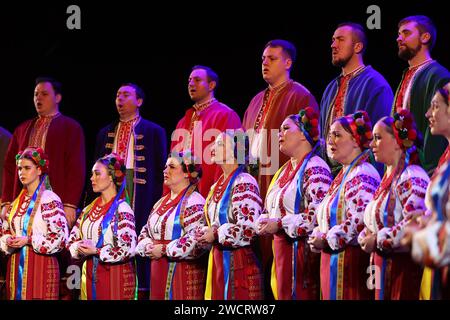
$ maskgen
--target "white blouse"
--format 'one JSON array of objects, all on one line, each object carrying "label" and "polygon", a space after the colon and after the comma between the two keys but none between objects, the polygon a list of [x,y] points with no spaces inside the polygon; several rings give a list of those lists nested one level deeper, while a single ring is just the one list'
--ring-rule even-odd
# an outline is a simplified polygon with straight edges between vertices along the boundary
[{"label": "white blouse", "polygon": [[204,209],[205,199],[197,192],[193,192],[184,201],[184,209],[180,213],[181,235],[179,238],[172,240],[173,234],[176,210],[178,205],[171,208],[160,216],[155,210],[161,205],[163,198],[156,203],[148,219],[147,223],[142,229],[138,239],[138,244],[136,248],[136,252],[143,257],[147,256],[145,252],[147,244],[153,244],[154,240],[164,240],[172,241],[166,245],[166,255],[171,258],[176,259],[193,259],[205,252],[196,245],[195,236],[195,230],[205,227]]},{"label": "white blouse", "polygon": [[265,209],[259,220],[266,218],[281,218],[283,228],[286,234],[293,238],[310,233],[316,225],[316,216],[315,212],[317,207],[322,201],[330,186],[332,179],[331,173],[329,167],[323,159],[317,156],[313,156],[307,163],[303,177],[302,188],[302,204],[303,210],[297,214],[295,212],[295,201],[296,197],[298,180],[300,176],[299,171],[292,180],[284,186],[280,187],[279,181],[287,169],[286,167],[279,175],[277,180],[267,194],[265,204]]}]

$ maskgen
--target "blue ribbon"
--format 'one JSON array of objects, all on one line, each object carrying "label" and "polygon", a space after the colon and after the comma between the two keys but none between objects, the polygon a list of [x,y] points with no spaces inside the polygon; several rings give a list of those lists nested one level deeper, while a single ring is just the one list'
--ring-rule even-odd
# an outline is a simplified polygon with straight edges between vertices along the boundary
[{"label": "blue ribbon", "polygon": [[[383,255],[382,260],[382,268],[380,276],[380,284],[381,286],[379,296],[378,295],[379,300],[384,300],[385,288],[385,277],[387,262],[387,260]],[[388,221],[389,211],[388,213],[390,199],[391,197],[391,192],[389,192],[385,208],[384,209],[383,216],[383,220],[384,226],[389,227],[388,225]],[[407,150],[406,153],[404,166],[402,170],[402,174],[404,172],[409,164],[411,154],[416,150],[416,146],[413,146]],[[391,183],[391,187],[392,189],[392,185]]]},{"label": "blue ribbon", "polygon": [[[175,215],[174,220],[174,222],[172,234],[172,240],[175,240],[181,237],[182,228],[181,226],[180,217],[181,207],[187,192],[189,189],[191,185],[189,185],[185,190],[177,206]],[[172,264],[174,265],[172,274],[170,275],[170,279],[166,280],[170,281],[170,285],[169,300],[173,300],[173,288],[172,284],[173,282],[173,278],[175,274],[176,266],[176,262],[170,262],[168,268],[170,270]]]},{"label": "blue ribbon", "polygon": [[437,219],[442,222],[444,219],[445,214],[444,211],[442,198],[447,191],[444,187],[444,185],[448,182],[450,175],[450,161],[449,163],[448,161],[446,170],[443,172],[442,176],[438,182],[432,187],[431,193],[433,204],[437,214]]},{"label": "blue ribbon", "polygon": [[384,300],[385,288],[385,276],[387,263],[387,259],[383,257],[382,260],[382,265],[380,279],[380,289],[378,297],[379,300]]},{"label": "blue ribbon", "polygon": [[[124,179],[120,189],[114,200],[112,204],[102,221],[102,231],[96,245],[96,248],[101,248],[104,243],[104,237],[116,212],[118,207],[121,202],[120,198],[125,189],[126,185],[126,179]],[[97,269],[99,261],[99,257],[95,256],[93,258],[93,264],[92,295],[92,299],[96,301],[96,289],[97,273]],[[118,222],[117,220],[113,227],[113,231],[114,235],[117,235]]]},{"label": "blue ribbon", "polygon": [[[307,155],[303,161],[302,165],[299,170],[297,183],[297,187],[295,201],[294,210],[294,214],[300,214],[301,202],[303,198],[302,189],[303,179],[307,164],[314,154],[318,146],[317,144],[311,152]],[[297,259],[298,243],[298,239],[295,239],[293,245],[293,283],[292,292],[291,297],[292,295],[292,300],[296,300],[296,289],[297,267]]]},{"label": "blue ribbon", "polygon": [[175,240],[181,237],[182,228],[181,225],[180,219],[180,215],[182,204],[187,192],[189,189],[191,185],[189,185],[185,190],[182,197],[177,206],[176,213],[175,213],[173,229],[172,234],[172,240]]},{"label": "blue ribbon", "polygon": [[[229,203],[231,196],[231,192],[232,186],[234,182],[237,177],[244,169],[244,165],[240,165],[236,170],[230,180],[227,186],[219,205],[219,221],[221,225],[228,223],[228,215]],[[224,284],[225,282],[224,291],[224,300],[227,300],[228,294],[229,278],[230,264],[231,256],[231,252],[225,248],[222,252],[223,252],[223,258]]]},{"label": "blue ribbon", "polygon": [[[337,195],[334,199],[330,209],[330,224],[329,229],[337,224],[337,212],[341,190],[345,183],[344,183],[347,176],[350,172],[355,164],[358,160],[369,152],[369,150],[365,150],[353,160],[347,169],[343,177],[342,182],[338,190]],[[336,295],[338,264],[338,259],[339,253],[332,253],[330,260],[330,300],[336,300]]]},{"label": "blue ribbon", "polygon": [[440,269],[435,269],[431,272],[433,272],[432,279],[431,298],[431,300],[440,300],[442,299],[441,294],[441,285],[442,281],[441,276]]},{"label": "blue ribbon", "polygon": [[[449,182],[448,181],[450,176],[450,162],[447,162],[447,167],[443,173],[439,181],[432,187],[431,192],[432,200],[437,216],[438,221],[443,222],[444,220],[445,212],[444,214],[443,202],[442,200],[447,191],[447,188],[445,188],[445,184]],[[439,269],[435,269],[433,272],[432,288],[431,295],[432,299],[435,300],[440,299],[441,275]]]},{"label": "blue ribbon", "polygon": [[300,118],[299,121],[299,128],[300,128],[302,132],[305,136],[307,140],[311,145],[312,146],[314,146],[315,142],[314,141],[311,137],[308,132],[305,128],[303,123]]},{"label": "blue ribbon", "polygon": [[[22,231],[22,236],[28,236],[28,231],[29,223],[34,206],[35,206],[37,197],[42,184],[45,180],[45,174],[41,179],[39,184],[34,193],[31,199],[25,215],[24,216]],[[25,257],[28,250],[28,245],[24,245],[20,250],[19,269],[18,267],[19,274],[18,279],[16,296],[16,300],[21,300],[22,296],[22,290],[23,274],[25,262]]]}]

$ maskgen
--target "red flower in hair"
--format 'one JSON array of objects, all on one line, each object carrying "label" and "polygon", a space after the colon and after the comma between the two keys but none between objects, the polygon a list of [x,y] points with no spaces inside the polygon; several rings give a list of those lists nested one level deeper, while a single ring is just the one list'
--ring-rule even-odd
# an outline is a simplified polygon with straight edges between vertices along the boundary
[{"label": "red flower in hair", "polygon": [[409,130],[408,135],[408,139],[411,140],[415,140],[417,137],[417,132],[413,129],[411,130]]},{"label": "red flower in hair", "polygon": [[123,172],[119,169],[116,169],[115,172],[115,177],[117,178],[121,178],[123,176]]},{"label": "red flower in hair", "polygon": [[394,121],[392,127],[394,131],[394,135],[399,145],[404,149],[408,149],[413,146],[418,137],[418,134],[415,128],[414,120],[412,115],[407,109],[402,109],[393,115]]},{"label": "red flower in hair", "polygon": [[314,114],[314,110],[310,107],[307,107],[304,109],[307,117],[308,118],[310,119],[313,118]]},{"label": "red flower in hair", "polygon": [[310,134],[311,135],[313,139],[318,138],[319,133],[317,128],[312,128]]}]

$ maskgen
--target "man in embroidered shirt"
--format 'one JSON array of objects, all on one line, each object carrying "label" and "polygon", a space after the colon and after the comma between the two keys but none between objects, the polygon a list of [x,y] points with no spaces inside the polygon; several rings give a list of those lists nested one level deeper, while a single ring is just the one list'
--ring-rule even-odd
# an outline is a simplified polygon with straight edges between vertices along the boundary
[{"label": "man in embroidered shirt", "polygon": [[[297,114],[300,110],[309,106],[318,111],[317,101],[307,88],[291,79],[290,74],[296,58],[296,48],[291,42],[278,39],[270,41],[265,45],[262,57],[262,75],[268,86],[267,88],[257,94],[251,101],[245,113],[243,120],[243,127],[249,135],[252,160],[258,162],[258,174],[257,178],[261,197],[264,201],[267,191],[273,176],[276,172],[289,158],[280,152],[278,138],[279,129],[284,119],[291,114]],[[272,257],[272,251],[271,246],[272,238],[268,236],[258,238],[265,285],[265,298],[270,299],[272,295],[269,282]]]},{"label": "man in embroidered shirt", "polygon": [[[161,197],[163,180],[163,171],[167,154],[166,130],[158,125],[140,116],[140,109],[145,100],[145,93],[139,86],[133,83],[127,83],[120,86],[115,99],[119,119],[100,130],[97,136],[95,153],[95,159],[114,152],[120,155],[124,160],[126,167],[126,186],[131,207],[134,211],[136,231],[138,235],[146,223],[150,212],[155,202]],[[148,299],[149,284],[150,280],[149,273],[150,267],[147,259],[137,258],[137,268],[140,299]]]},{"label": "man in embroidered shirt", "polygon": [[64,205],[64,209],[70,228],[74,225],[76,218],[76,213],[84,187],[85,177],[85,143],[83,130],[79,123],[73,119],[63,115],[59,111],[59,105],[62,99],[61,84],[53,78],[37,78],[34,94],[34,103],[38,116],[22,123],[14,131],[5,159],[3,171],[2,214],[5,214],[9,205],[18,195],[22,187],[18,177],[15,155],[29,146],[42,148],[48,156],[51,164],[51,169],[49,173],[49,179],[53,190],[61,199]]},{"label": "man in embroidered shirt", "polygon": [[[331,44],[332,58],[332,64],[342,70],[341,74],[329,83],[323,94],[320,106],[320,115],[321,137],[326,139],[330,127],[334,120],[345,115],[354,113],[358,110],[363,110],[367,112],[373,125],[381,118],[390,114],[393,98],[393,94],[390,86],[383,76],[369,65],[364,64],[363,57],[367,44],[367,38],[363,27],[356,23],[350,22],[346,22],[338,25],[333,35]],[[325,151],[324,158],[327,159],[334,176],[340,170],[341,166],[327,157]]]},{"label": "man in embroidered shirt", "polygon": [[431,58],[431,51],[435,45],[436,37],[436,29],[434,24],[430,18],[420,15],[403,18],[398,25],[398,35],[397,39],[398,49],[398,56],[402,59],[408,61],[409,67],[404,71],[402,79],[397,89],[393,105],[392,112],[404,108],[409,109],[413,114],[419,130],[421,131],[424,138],[423,155],[423,165],[425,170],[431,175],[435,168],[448,143],[446,139],[441,136],[432,136],[425,115],[430,105],[433,96],[438,88],[443,87],[446,83],[450,81],[450,74],[448,70]]},{"label": "man in embroidered shirt", "polygon": [[186,111],[184,116],[178,123],[171,139],[171,152],[180,152],[184,150],[191,150],[196,157],[202,161],[202,177],[198,185],[199,192],[206,198],[213,183],[218,180],[222,172],[221,168],[211,161],[211,148],[218,134],[228,129],[236,129],[241,127],[241,122],[239,117],[235,111],[215,98],[215,94],[219,81],[218,75],[211,68],[206,66],[197,65],[193,67],[188,80],[188,92],[194,105]]},{"label": "man in embroidered shirt", "polygon": [[[243,128],[249,133],[251,154],[254,159],[259,161],[258,182],[262,199],[264,200],[268,187],[274,174],[289,158],[279,151],[278,136],[278,131],[282,122],[288,115],[297,113],[308,105],[318,112],[318,106],[315,98],[304,86],[290,78],[290,73],[296,59],[296,48],[291,42],[279,39],[270,41],[265,45],[262,57],[262,75],[268,86],[267,88],[257,94],[251,101],[244,115],[243,122]],[[277,130],[273,142],[271,133],[273,129]]]}]

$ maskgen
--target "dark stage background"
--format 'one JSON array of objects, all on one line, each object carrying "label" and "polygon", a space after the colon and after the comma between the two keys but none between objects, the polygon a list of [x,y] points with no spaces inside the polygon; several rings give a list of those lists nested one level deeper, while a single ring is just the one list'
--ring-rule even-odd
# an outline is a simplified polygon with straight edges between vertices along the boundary
[{"label": "dark stage background", "polygon": [[[168,137],[187,108],[192,105],[187,92],[187,79],[193,64],[209,65],[218,72],[221,80],[215,97],[236,110],[241,117],[252,97],[267,85],[262,81],[260,64],[263,47],[268,40],[280,38],[292,41],[298,48],[298,60],[290,76],[311,90],[319,102],[326,84],[341,71],[331,65],[330,50],[331,37],[337,24],[344,21],[354,21],[365,25],[369,16],[366,12],[368,5],[375,4],[381,8],[381,30],[367,30],[369,42],[365,61],[383,74],[395,91],[406,63],[397,57],[397,23],[401,18],[414,14],[430,15],[438,27],[438,35],[433,57],[449,69],[450,65],[450,39],[449,12],[444,1],[370,1],[337,2],[309,1],[306,6],[304,1],[273,1],[269,3],[254,3],[251,11],[244,2],[221,1],[216,3],[184,2],[158,2],[130,1],[119,2],[50,2],[41,1],[33,3],[18,1],[1,6],[1,87],[3,91],[0,107],[0,125],[12,132],[19,123],[35,115],[33,100],[34,78],[39,75],[52,75],[64,84],[64,93],[60,111],[78,120],[84,128],[87,142],[88,168],[90,168],[96,132],[117,116],[114,100],[119,85],[124,82],[136,82],[144,88],[149,97],[141,109],[141,115],[166,128]],[[72,3],[81,7],[81,30],[67,30],[67,8]]]}]

